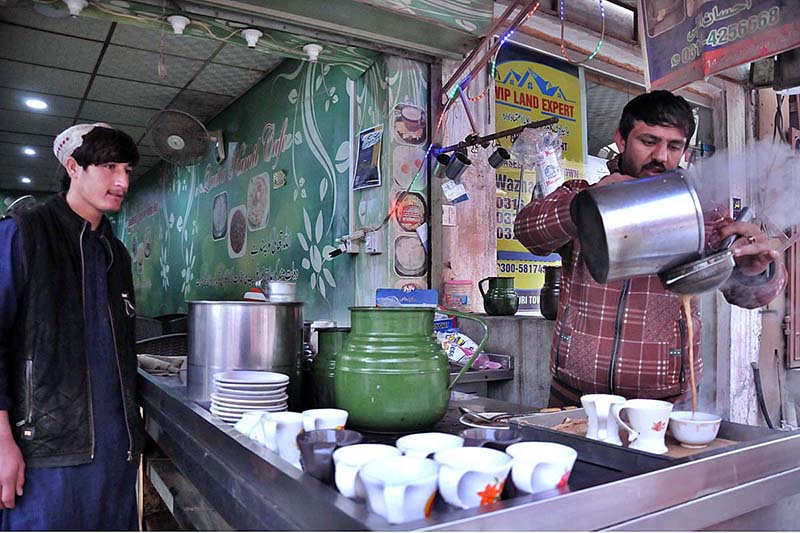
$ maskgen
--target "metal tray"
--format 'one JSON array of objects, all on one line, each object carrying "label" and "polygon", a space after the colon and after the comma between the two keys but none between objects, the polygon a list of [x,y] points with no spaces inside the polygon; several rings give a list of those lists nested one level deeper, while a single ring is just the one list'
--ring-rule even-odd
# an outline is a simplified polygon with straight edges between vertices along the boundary
[{"label": "metal tray", "polygon": [[590,439],[583,436],[551,429],[551,427],[561,423],[566,418],[586,418],[583,408],[576,410],[538,414],[511,419],[510,426],[518,428],[524,440],[533,440],[560,443],[574,448],[578,453],[579,461],[589,462],[624,474],[636,474],[646,472],[743,448],[780,437],[786,433],[781,431],[723,421],[719,433],[718,438],[734,441],[731,445],[709,449],[700,449],[683,457],[673,457],[645,452]]}]

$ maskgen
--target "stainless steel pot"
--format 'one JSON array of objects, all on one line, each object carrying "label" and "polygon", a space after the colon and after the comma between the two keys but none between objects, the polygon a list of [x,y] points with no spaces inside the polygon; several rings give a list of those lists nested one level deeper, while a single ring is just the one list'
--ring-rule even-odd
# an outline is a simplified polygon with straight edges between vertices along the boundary
[{"label": "stainless steel pot", "polygon": [[655,176],[599,187],[591,187],[579,193],[573,201],[571,208],[572,217],[577,226],[581,249],[588,268],[594,279],[600,283],[643,275],[652,275],[699,258],[704,250],[705,237],[702,211],[697,193],[679,170]]},{"label": "stainless steel pot", "polygon": [[207,407],[210,402],[210,394],[214,391],[213,375],[218,372],[233,370],[266,370],[280,372],[290,376],[289,395],[289,408],[293,409],[299,400],[301,386],[303,334],[302,302],[203,301],[189,301],[188,370],[187,375],[189,399]]}]

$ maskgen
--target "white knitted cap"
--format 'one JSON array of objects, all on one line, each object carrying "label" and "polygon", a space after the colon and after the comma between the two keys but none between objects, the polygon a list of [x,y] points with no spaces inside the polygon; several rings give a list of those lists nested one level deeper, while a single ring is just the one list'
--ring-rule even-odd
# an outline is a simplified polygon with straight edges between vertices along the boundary
[{"label": "white knitted cap", "polygon": [[108,124],[100,122],[92,124],[80,124],[72,126],[59,134],[54,140],[53,149],[55,155],[62,165],[65,166],[67,159],[72,155],[74,151],[82,145],[83,141],[83,136],[91,131],[96,127],[112,128]]}]

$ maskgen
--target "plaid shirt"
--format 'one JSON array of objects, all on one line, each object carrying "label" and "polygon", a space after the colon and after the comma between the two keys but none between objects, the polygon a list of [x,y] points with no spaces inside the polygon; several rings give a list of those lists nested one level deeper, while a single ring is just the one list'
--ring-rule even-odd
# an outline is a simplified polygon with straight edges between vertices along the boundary
[{"label": "plaid shirt", "polygon": [[[535,255],[547,255],[556,251],[563,258],[559,305],[551,352],[550,370],[555,379],[584,393],[615,393],[631,398],[664,398],[684,393],[689,389],[688,332],[680,298],[664,288],[657,275],[644,276],[601,284],[594,281],[583,259],[575,225],[570,216],[570,204],[577,193],[590,186],[585,180],[570,180],[544,199],[534,200],[521,210],[515,221],[515,237]],[[771,279],[754,285],[736,274],[722,291],[729,302],[746,307],[759,307],[771,301],[784,287],[786,274],[781,264]],[[696,381],[700,384],[703,365],[700,349],[701,329],[698,297],[693,297],[691,304]],[[707,249],[715,250],[720,240],[714,228],[728,214],[723,208],[706,214]],[[617,169],[615,160],[608,165],[612,173]]]}]

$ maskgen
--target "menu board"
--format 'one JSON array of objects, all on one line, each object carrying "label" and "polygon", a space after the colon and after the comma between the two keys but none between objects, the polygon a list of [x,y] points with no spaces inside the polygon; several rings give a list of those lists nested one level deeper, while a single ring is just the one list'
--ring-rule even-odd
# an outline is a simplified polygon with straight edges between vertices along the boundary
[{"label": "menu board", "polygon": [[[208,129],[223,130],[227,157],[221,164],[217,163],[212,145],[205,162],[183,168],[163,163],[132,185],[129,197],[117,221],[117,231],[132,255],[138,314],[148,316],[187,311],[187,299],[240,299],[259,279],[297,282],[297,296],[305,303],[304,318],[344,319],[354,300],[354,267],[348,257],[330,258],[337,237],[347,233],[347,191],[350,184],[349,101],[346,90],[348,75],[344,69],[318,63],[287,60],[208,125]],[[316,90],[323,84],[327,91]]]}]

